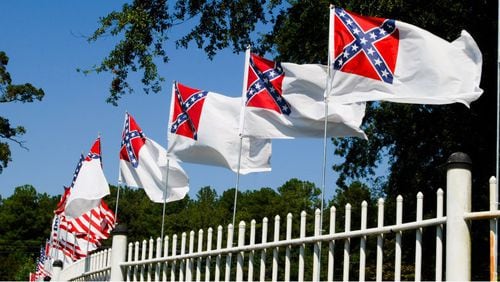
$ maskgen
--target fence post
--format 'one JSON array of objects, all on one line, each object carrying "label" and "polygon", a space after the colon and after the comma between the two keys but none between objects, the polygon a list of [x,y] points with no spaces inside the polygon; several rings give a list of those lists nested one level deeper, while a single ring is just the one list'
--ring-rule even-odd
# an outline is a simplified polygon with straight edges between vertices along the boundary
[{"label": "fence post", "polygon": [[447,197],[446,202],[446,214],[447,218],[446,225],[446,279],[450,281],[470,281],[471,277],[471,243],[469,226],[468,222],[464,219],[464,214],[471,211],[471,174],[472,162],[468,155],[464,153],[459,152],[453,154],[448,158],[447,165],[446,193]]},{"label": "fence post", "polygon": [[55,260],[53,264],[53,268],[51,280],[56,281],[60,281],[60,279],[59,277],[63,267],[63,262],[60,260]]},{"label": "fence post", "polygon": [[110,281],[124,281],[124,274],[120,266],[120,263],[125,262],[126,258],[127,244],[127,229],[126,225],[118,224],[112,232],[113,237],[112,240],[112,249],[111,264]]}]

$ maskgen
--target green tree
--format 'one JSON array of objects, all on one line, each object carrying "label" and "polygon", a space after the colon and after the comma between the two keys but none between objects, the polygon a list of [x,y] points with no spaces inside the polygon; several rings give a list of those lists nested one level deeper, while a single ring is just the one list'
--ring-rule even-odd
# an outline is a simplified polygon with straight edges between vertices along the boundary
[{"label": "green tree", "polygon": [[164,79],[159,73],[154,59],[158,59],[165,63],[169,62],[169,56],[165,50],[165,46],[169,39],[168,34],[172,29],[181,24],[196,19],[196,23],[187,34],[175,42],[176,46],[187,48],[192,41],[199,48],[203,48],[209,57],[213,58],[217,51],[230,47],[237,51],[243,50],[251,42],[250,35],[259,23],[266,24],[275,20],[272,11],[282,2],[278,0],[271,0],[264,6],[263,1],[255,0],[220,0],[202,1],[178,0],[169,5],[167,0],[134,0],[133,2],[124,4],[121,11],[115,11],[100,18],[100,26],[88,40],[92,42],[109,35],[119,37],[120,41],[101,62],[84,71],[84,73],[94,73],[109,72],[113,76],[110,86],[110,94],[106,101],[115,105],[124,94],[134,92],[128,81],[130,72],[142,72],[141,82],[145,93],[159,93]]},{"label": "green tree", "polygon": [[[14,84],[10,74],[7,70],[9,59],[5,52],[0,51],[0,103],[7,103],[14,102],[29,103],[37,100],[41,101],[45,93],[42,89],[34,87],[31,83],[19,84]],[[18,138],[26,132],[25,128],[21,126],[12,126],[8,118],[0,116],[0,174],[12,159],[9,142],[13,142],[25,148],[24,143]]]},{"label": "green tree", "polygon": [[57,197],[52,197],[46,194],[41,194],[37,193],[34,187],[30,185],[17,187],[11,197],[4,199],[0,202],[0,243],[0,280],[13,280],[18,278],[27,279],[26,269],[30,262],[32,266],[31,270],[34,270],[33,262],[38,256],[40,251],[40,247],[44,246],[45,240],[49,237],[54,209],[57,203]]}]

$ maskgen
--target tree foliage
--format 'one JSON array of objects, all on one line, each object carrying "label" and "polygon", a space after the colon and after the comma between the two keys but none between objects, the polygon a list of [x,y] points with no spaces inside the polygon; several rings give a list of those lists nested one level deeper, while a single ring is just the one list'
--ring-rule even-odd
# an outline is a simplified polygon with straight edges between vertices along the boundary
[{"label": "tree foliage", "polygon": [[155,59],[159,59],[164,63],[168,63],[169,57],[165,50],[169,32],[174,28],[182,24],[187,25],[195,22],[187,33],[175,42],[177,47],[187,48],[192,41],[198,48],[202,48],[210,58],[214,57],[217,51],[230,47],[237,52],[245,49],[247,45],[253,43],[249,35],[256,30],[257,24],[266,24],[274,21],[273,11],[281,1],[273,0],[268,2],[257,0],[214,0],[206,1],[178,0],[170,6],[167,0],[134,0],[133,2],[124,4],[121,11],[115,11],[100,18],[100,26],[88,40],[92,42],[109,35],[119,37],[120,41],[100,63],[83,72],[88,73],[110,72],[113,76],[110,86],[110,93],[106,101],[116,106],[122,95],[134,92],[129,83],[129,73],[142,72],[141,82],[145,93],[158,93],[162,88],[163,77],[159,74]]},{"label": "tree foliage", "polygon": [[[41,247],[45,245],[45,240],[50,232],[53,211],[58,201],[57,197],[52,197],[46,194],[37,193],[34,187],[30,185],[17,187],[14,192],[10,197],[0,201],[0,239],[0,280],[4,281],[13,280],[26,280],[30,271],[34,271],[34,264],[35,260],[39,254]],[[31,269],[27,266],[31,265]]]},{"label": "tree foliage", "polygon": [[[29,83],[21,84],[14,84],[12,81],[11,75],[7,70],[9,59],[5,52],[0,51],[0,103],[7,103],[14,102],[29,103],[36,100],[41,101],[44,95],[44,91],[42,89],[38,88]],[[16,143],[25,148],[22,141],[18,137],[26,132],[25,128],[21,126],[12,126],[8,118],[0,116],[0,174],[10,161],[12,161],[10,147],[8,141]]]}]

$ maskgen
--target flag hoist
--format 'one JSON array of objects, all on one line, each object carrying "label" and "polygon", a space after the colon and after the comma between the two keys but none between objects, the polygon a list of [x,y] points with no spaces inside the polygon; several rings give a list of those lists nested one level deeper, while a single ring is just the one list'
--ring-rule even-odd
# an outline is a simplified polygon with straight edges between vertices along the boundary
[{"label": "flag hoist", "polygon": [[189,190],[188,181],[188,176],[179,164],[174,160],[167,157],[167,151],[161,146],[151,139],[146,136],[133,117],[126,112],[120,152],[120,169],[119,182],[126,184],[128,186],[144,189],[151,201],[158,203],[163,203],[163,208],[161,234],[161,238],[163,238],[164,223],[165,217],[165,207],[166,203],[183,199]]}]

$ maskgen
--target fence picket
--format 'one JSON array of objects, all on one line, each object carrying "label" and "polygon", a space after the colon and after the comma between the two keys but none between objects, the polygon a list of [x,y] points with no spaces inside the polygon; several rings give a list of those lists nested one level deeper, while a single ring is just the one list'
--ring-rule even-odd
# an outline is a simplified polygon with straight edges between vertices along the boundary
[{"label": "fence picket", "polygon": [[[211,271],[210,272],[211,260],[211,256],[207,256],[205,264],[206,264],[205,269],[205,281],[208,282],[210,281]],[[213,230],[210,226],[210,228],[208,228],[207,241],[207,252],[210,252],[212,249],[212,244]]]},{"label": "fence picket", "polygon": [[[146,259],[147,245],[147,240],[143,240],[142,244],[141,255],[141,260],[145,260]],[[144,281],[144,277],[146,276],[146,264],[142,264],[144,265],[141,265],[139,281],[140,280],[141,282]]]},{"label": "fence picket", "polygon": [[[217,256],[216,260],[215,279],[213,280],[217,282],[220,281],[221,263],[221,256],[220,252]],[[222,233],[223,227],[219,225],[218,228],[217,237],[217,241],[216,250],[219,251],[221,250],[222,246]]]},{"label": "fence picket", "polygon": [[[395,251],[395,281],[401,281],[401,250],[402,236],[402,232],[397,230],[396,234]],[[396,207],[396,226],[400,226],[402,224],[403,208],[403,198],[400,194],[397,198]]]},{"label": "fence picket", "polygon": [[[260,272],[260,281],[265,281],[265,273],[266,265],[265,267],[266,254],[266,250],[264,247],[261,252]],[[265,217],[263,218],[262,229],[262,244],[265,244],[267,241],[267,235],[268,221],[267,217]]]},{"label": "fence picket", "polygon": [[[312,281],[319,281],[319,267],[320,253],[320,249],[321,247],[320,242],[315,242],[314,247],[313,262],[313,266]],[[314,236],[319,236],[320,234],[321,222],[321,211],[318,209],[316,209],[315,212],[314,234]]]},{"label": "fence picket", "polygon": [[[192,281],[193,267],[193,260],[192,258],[188,258],[186,261],[186,280],[184,281]],[[193,231],[190,232],[189,243],[188,254],[193,254],[194,250],[194,248],[195,232]]]},{"label": "fence picket", "polygon": [[[349,281],[349,272],[350,266],[349,268],[350,258],[350,238],[346,238],[344,241],[344,254],[343,275],[343,281]],[[345,208],[345,232],[349,232],[350,231],[351,221],[351,205],[346,203]]]},{"label": "fence picket", "polygon": [[[287,247],[286,245],[285,264],[285,268],[284,281],[290,281],[290,259],[291,247],[289,244]],[[292,223],[293,215],[290,213],[287,214],[286,233],[286,241],[290,241],[292,237]]]},{"label": "fence picket", "polygon": [[[328,281],[333,281],[334,273],[334,256],[335,240],[330,240],[329,243],[328,264],[327,282]],[[333,205],[330,209],[330,217],[329,230],[329,234],[331,235],[335,233],[336,213],[336,209]]]},{"label": "fence picket", "polygon": [[[237,256],[237,264],[236,281],[243,281],[243,274],[244,256],[244,252],[240,251]],[[241,221],[239,225],[238,236],[238,247],[242,247],[244,246],[245,234],[245,229],[246,225],[244,221]]]},{"label": "fence picket", "polygon": [[[185,275],[186,259],[182,259],[180,260],[179,269],[179,281],[184,281],[185,277]],[[187,234],[186,232],[183,232],[181,236],[181,245],[180,254],[182,257],[185,253],[186,246]]]},{"label": "fence picket", "polygon": [[[272,281],[277,281],[278,271],[278,257],[279,247],[277,246],[273,249],[273,253],[272,272]],[[275,218],[274,231],[274,242],[278,242],[279,241],[280,223],[280,216],[276,214]]]},{"label": "fence picket", "polygon": [[[198,257],[197,261],[196,272],[196,282],[200,282],[201,278],[201,277],[202,257]],[[197,253],[201,253],[203,248],[203,233],[204,233],[202,229],[200,229],[198,233],[198,244]]]},{"label": "fence picket", "polygon": [[[134,261],[138,261],[139,259],[139,244],[141,244],[137,241],[136,240],[134,247]],[[139,279],[139,265],[138,265],[134,267],[134,276],[133,281],[138,281]]]},{"label": "fence picket", "polygon": [[[298,277],[298,282],[303,282],[304,280],[304,262],[305,244],[300,244],[299,256]],[[305,211],[301,211],[300,231],[300,239],[301,239],[305,238],[306,234],[306,217],[307,215]]]},{"label": "fence picket", "polygon": [[[169,242],[169,236],[165,236],[164,241],[163,259],[164,258],[168,258]],[[163,276],[162,281],[165,282],[166,282],[167,278],[168,270],[168,261],[165,261],[163,267]]]},{"label": "fence picket", "polygon": [[[359,281],[365,281],[365,275],[366,253],[366,235],[360,237],[360,256],[359,261]],[[362,202],[361,217],[361,229],[362,231],[366,230],[367,226],[367,209],[368,203],[365,201]]]},{"label": "fence picket", "polygon": [[[249,282],[253,281],[254,267],[254,260],[255,250],[252,249],[249,253],[248,272],[248,282]],[[251,224],[250,235],[250,239],[249,246],[253,247],[255,244],[255,237],[256,221],[252,219]]]},{"label": "fence picket", "polygon": [[[226,248],[229,249],[233,247],[233,246],[234,226],[231,224],[228,225],[227,242],[226,240],[227,245]],[[225,281],[228,282],[230,281],[230,270],[232,259],[232,255],[230,252],[226,257],[225,277]]]},{"label": "fence picket", "polygon": [[[420,227],[416,229],[416,235],[415,256],[415,281],[421,281],[422,258],[422,227]],[[417,197],[417,209],[416,222],[421,222],[423,218],[423,194],[420,192],[418,192]]]},{"label": "fence picket", "polygon": [[[154,242],[153,238],[150,238],[149,243],[148,255],[148,259],[152,259],[153,258],[153,254]],[[145,267],[147,267],[146,272],[147,270],[147,281],[151,281],[152,279],[151,272],[152,264],[149,264]]]},{"label": "fence picket", "polygon": [[[159,258],[161,257],[162,243],[162,238],[158,237],[156,241],[156,251],[155,258]],[[155,281],[159,281],[160,279],[161,268],[161,264],[159,261],[157,264],[156,262],[155,277]]]},{"label": "fence picket", "polygon": [[[377,249],[376,270],[376,280],[377,282],[381,282],[383,278],[383,250],[384,238],[383,234],[379,234],[377,237]],[[383,198],[379,198],[377,205],[378,205],[378,213],[377,227],[381,229],[384,225],[384,200]]]},{"label": "fence picket", "polygon": [[[176,256],[177,254],[177,234],[174,234],[172,238],[172,251],[171,256]],[[170,281],[176,281],[176,265],[177,263],[174,259],[171,264],[171,277]]]},{"label": "fence picket", "polygon": [[[134,249],[134,243],[133,245],[131,241],[130,243],[128,243],[127,260],[128,261],[132,261],[132,256]],[[127,267],[127,277],[125,279],[127,282],[131,280],[132,271],[132,267],[128,266],[130,267]]]},{"label": "fence picket", "polygon": [[[435,281],[438,282],[442,281],[442,268],[443,256],[442,258],[443,250],[443,226],[444,225],[440,224],[436,226],[436,258],[435,277]],[[443,217],[443,206],[444,192],[440,187],[437,192],[437,202],[436,217],[438,218]]]}]

